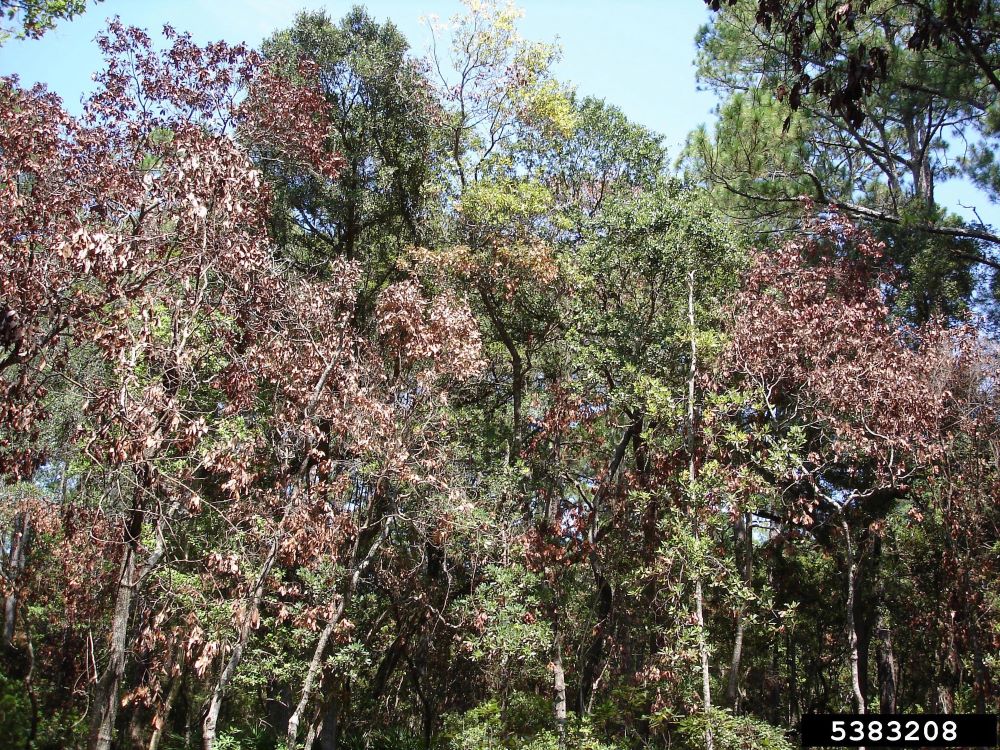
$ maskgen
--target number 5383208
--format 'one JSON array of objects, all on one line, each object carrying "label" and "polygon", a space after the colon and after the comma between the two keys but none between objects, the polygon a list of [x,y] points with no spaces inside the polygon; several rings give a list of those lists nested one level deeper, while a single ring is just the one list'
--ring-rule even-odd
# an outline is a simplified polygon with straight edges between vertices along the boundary
[{"label": "number 5383208", "polygon": [[997,744],[997,717],[993,715],[977,715],[961,714],[881,715],[822,714],[803,716],[801,728],[802,745],[806,747],[829,746],[856,747],[870,745],[885,747],[946,747],[993,746]]}]

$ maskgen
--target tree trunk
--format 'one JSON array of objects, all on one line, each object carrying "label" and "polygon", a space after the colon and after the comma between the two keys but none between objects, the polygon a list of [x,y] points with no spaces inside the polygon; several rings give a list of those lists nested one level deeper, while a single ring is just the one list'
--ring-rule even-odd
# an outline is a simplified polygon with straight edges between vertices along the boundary
[{"label": "tree trunk", "polygon": [[523,368],[523,363],[519,354],[514,350],[512,354],[512,431],[510,465],[514,465],[520,456],[522,424],[522,405],[525,380],[525,374]]},{"label": "tree trunk", "polygon": [[562,635],[557,633],[555,640],[555,652],[553,662],[554,684],[554,712],[560,749],[566,746],[567,704],[565,674],[562,659],[561,647]]},{"label": "tree trunk", "polygon": [[431,750],[432,746],[435,715],[434,706],[425,691],[421,699],[422,709],[422,717],[421,722],[423,746],[424,750]]},{"label": "tree trunk", "polygon": [[521,449],[520,441],[522,425],[522,401],[526,375],[524,361],[516,343],[504,322],[493,296],[493,292],[485,284],[479,283],[478,290],[488,317],[494,329],[510,356],[512,371],[512,426],[507,463],[512,466],[517,462]]},{"label": "tree trunk", "polygon": [[[752,586],[752,575],[753,553],[751,531],[751,517],[749,513],[739,513],[734,524],[734,549],[736,562],[744,585],[749,592]],[[737,611],[736,631],[728,676],[727,701],[734,711],[738,711],[739,691],[739,676],[743,651],[745,627],[745,607],[741,604]]]},{"label": "tree trunk", "polygon": [[90,745],[93,750],[110,750],[119,703],[119,691],[125,668],[128,623],[130,618],[135,585],[135,549],[138,539],[137,535],[126,546],[125,555],[121,565],[111,629],[108,665],[98,683],[95,696]]},{"label": "tree trunk", "polygon": [[311,750],[315,740],[322,728],[322,716],[317,716],[316,720],[310,723],[303,745],[306,750]]},{"label": "tree trunk", "polygon": [[[241,661],[245,647],[249,639],[253,612],[259,608],[267,578],[276,559],[279,545],[279,536],[277,533],[272,540],[270,549],[255,583],[250,600],[250,605],[244,613],[240,623],[236,642],[233,647],[231,655],[222,669],[214,687],[202,723],[202,742],[203,750],[213,750],[217,737],[217,723],[225,693]],[[283,515],[287,517],[288,507]]]},{"label": "tree trunk", "polygon": [[702,580],[699,574],[695,582],[696,619],[699,630],[698,642],[702,676],[702,687],[703,705],[706,717],[706,733],[705,738],[707,750],[713,750],[714,744],[711,726],[711,706],[710,668],[703,608],[703,599]]},{"label": "tree trunk", "polygon": [[422,746],[424,750],[430,750],[432,744],[434,720],[435,716],[433,703],[423,685],[423,680],[426,676],[426,661],[421,654],[426,655],[428,644],[427,636],[425,632],[420,638],[420,642],[416,649],[416,660],[408,651],[406,658],[408,668],[407,673],[420,705],[421,715]]},{"label": "tree trunk", "polygon": [[588,714],[598,676],[598,669],[604,654],[604,647],[608,619],[613,609],[614,597],[613,589],[600,570],[600,563],[596,550],[590,554],[597,592],[597,621],[593,638],[584,655],[580,676],[578,696],[578,715],[583,716]]},{"label": "tree trunk", "polygon": [[[336,606],[334,613],[321,633],[308,669],[300,698],[288,722],[286,737],[286,746],[288,750],[295,750],[299,726],[312,697],[312,693],[324,659],[327,645],[335,627],[339,622],[358,584],[363,573],[371,563],[377,551],[387,536],[393,517],[387,516],[382,520],[379,532],[371,544],[364,558],[356,566],[348,582],[347,589]],[[355,545],[354,555],[358,551]]]},{"label": "tree trunk", "polygon": [[973,659],[973,687],[976,703],[976,712],[982,714],[987,713],[987,706],[992,696],[992,686],[989,672],[985,664],[978,619],[977,597],[973,595],[973,589],[971,585],[968,564],[964,568],[963,578],[965,587],[965,594],[963,598],[966,610],[969,638]]},{"label": "tree trunk", "polygon": [[28,658],[28,670],[24,679],[25,689],[28,695],[31,708],[29,723],[29,729],[25,744],[25,750],[32,750],[37,734],[39,719],[39,702],[34,680],[35,656],[30,630],[27,633],[26,649]]},{"label": "tree trunk", "polygon": [[[614,452],[605,477],[605,484],[595,493],[592,520],[588,525],[587,538],[590,546],[589,559],[597,596],[597,622],[592,640],[584,655],[577,692],[578,715],[583,716],[590,713],[598,675],[598,668],[603,657],[608,623],[614,607],[614,590],[603,573],[597,544],[598,518],[603,494],[614,480],[625,457],[629,444],[633,444],[636,453],[637,465],[641,464],[643,452],[641,436],[643,420],[638,415],[625,431]],[[557,508],[554,504],[549,515],[550,526],[554,526],[557,520],[556,512]]]},{"label": "tree trunk", "polygon": [[125,523],[123,538],[125,550],[120,569],[109,643],[108,666],[98,682],[95,695],[89,747],[93,750],[110,750],[113,738],[115,721],[120,703],[119,697],[126,661],[128,628],[136,591],[141,581],[155,569],[164,555],[165,545],[163,534],[164,518],[172,516],[180,502],[175,502],[167,513],[159,514],[154,529],[156,545],[146,558],[141,569],[137,569],[137,556],[140,547],[145,515],[145,500],[152,483],[151,469],[144,463],[135,468],[137,484],[130,511]]},{"label": "tree trunk", "polygon": [[728,677],[726,700],[734,712],[738,712],[739,682],[739,672],[741,664],[745,625],[742,611],[738,612],[734,642]]},{"label": "tree trunk", "polygon": [[333,699],[328,702],[324,709],[322,722],[318,732],[319,750],[337,750],[339,723],[339,708],[341,697],[338,693]]},{"label": "tree trunk", "polygon": [[147,750],[158,750],[160,743],[162,740],[169,717],[176,699],[179,694],[183,681],[183,671],[174,677],[171,681],[166,698],[154,717],[153,730]]},{"label": "tree trunk", "polygon": [[322,706],[318,706],[314,713],[313,719],[310,721],[304,741],[303,746],[306,750],[311,750],[315,742],[322,730],[325,713],[325,708]]},{"label": "tree trunk", "polygon": [[286,747],[290,750],[294,750],[296,746],[298,730],[302,715],[306,709],[312,692],[313,686],[321,668],[327,644],[343,611],[343,599],[335,614],[326,625],[321,633],[308,669],[300,699],[288,722],[287,731]]},{"label": "tree trunk", "polygon": [[932,134],[920,120],[921,114],[914,114],[904,124],[911,159],[906,163],[910,170],[915,194],[924,204],[929,212],[934,209],[934,195],[933,172],[930,160]]},{"label": "tree trunk", "polygon": [[847,572],[847,591],[846,612],[847,634],[849,649],[849,662],[855,713],[865,714],[865,702],[861,687],[859,661],[858,636],[855,624],[854,608],[856,592],[856,577],[857,569],[849,525],[846,518],[841,516],[841,526],[845,535],[845,552]]},{"label": "tree trunk", "polygon": [[[690,335],[690,364],[688,384],[688,402],[687,421],[689,460],[689,495],[693,505],[697,472],[696,460],[695,407],[695,387],[697,375],[697,349],[694,301],[695,273],[692,269],[688,274],[688,312]],[[696,573],[695,584],[695,612],[698,631],[698,645],[701,664],[703,709],[705,714],[705,750],[714,750],[714,740],[711,725],[711,701],[710,668],[703,605],[702,575],[700,570]],[[700,541],[701,533],[697,507],[692,507],[694,515],[694,536],[696,541]]]},{"label": "tree trunk", "polygon": [[26,550],[30,536],[31,526],[30,512],[24,511],[15,519],[11,544],[11,549],[7,574],[7,583],[8,593],[5,598],[4,608],[3,646],[10,649],[13,645],[13,638],[15,630],[17,610],[17,598],[16,589],[18,580],[24,569],[26,558]]},{"label": "tree trunk", "polygon": [[770,667],[770,671],[768,675],[768,680],[770,684],[771,724],[780,725],[786,720],[782,713],[782,701],[783,703],[780,658],[780,642],[778,638],[772,640]]},{"label": "tree trunk", "polygon": [[797,653],[795,639],[790,628],[786,633],[786,659],[788,675],[788,726],[797,726],[801,717],[801,711],[797,675]]},{"label": "tree trunk", "polygon": [[867,705],[867,699],[871,692],[869,681],[868,667],[870,660],[872,641],[875,634],[874,624],[871,617],[867,616],[861,603],[859,594],[856,590],[855,597],[855,626],[857,634],[858,678],[862,699]]},{"label": "tree trunk", "polygon": [[950,714],[954,712],[956,688],[958,684],[961,665],[956,645],[956,631],[955,612],[952,612],[949,619],[946,643],[942,644],[942,649],[939,661],[939,672],[937,688],[937,702],[940,713]]},{"label": "tree trunk", "polygon": [[970,616],[969,634],[973,654],[974,676],[973,684],[976,703],[976,712],[982,714],[987,713],[987,705],[991,695],[991,685],[989,672],[986,668],[981,645],[978,626],[973,612]]},{"label": "tree trunk", "polygon": [[888,620],[884,613],[880,613],[876,627],[877,640],[876,647],[876,653],[879,687],[879,712],[885,714],[891,714],[896,712],[897,695],[896,668],[891,638],[891,631]]}]

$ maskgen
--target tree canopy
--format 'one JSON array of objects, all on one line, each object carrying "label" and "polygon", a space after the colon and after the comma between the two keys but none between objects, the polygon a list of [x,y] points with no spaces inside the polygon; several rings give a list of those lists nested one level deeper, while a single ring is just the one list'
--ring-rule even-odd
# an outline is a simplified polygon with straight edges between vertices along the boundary
[{"label": "tree canopy", "polygon": [[[994,192],[996,14],[989,3],[719,1],[699,39],[698,70],[721,95],[717,124],[694,131],[681,155],[611,102],[590,97],[556,75],[557,45],[523,38],[515,6],[469,0],[450,23],[432,22],[429,56],[417,57],[397,27],[356,6],[340,20],[309,10],[255,49],[222,42],[200,45],[167,25],[159,38],[114,19],[97,40],[106,62],[79,117],[44,87],[0,79],[0,738],[27,749],[509,750],[796,747],[801,716],[815,712],[996,713],[1000,664],[1000,361],[993,332],[996,229],[952,214],[935,200],[935,184],[959,174]],[[45,23],[80,10],[50,2]]]},{"label": "tree canopy", "polygon": [[714,135],[703,129],[691,137],[684,159],[690,178],[712,187],[726,213],[766,229],[797,227],[803,196],[822,206],[829,205],[873,226],[890,248],[911,291],[901,297],[913,316],[924,321],[932,314],[953,314],[972,298],[976,278],[994,278],[1000,237],[980,219],[971,222],[951,213],[935,199],[935,186],[959,176],[979,184],[995,202],[992,160],[996,145],[996,83],[992,58],[1000,53],[995,13],[978,3],[873,2],[833,4],[811,1],[778,3],[737,0],[710,4],[718,13],[699,35],[699,75],[723,97]]}]

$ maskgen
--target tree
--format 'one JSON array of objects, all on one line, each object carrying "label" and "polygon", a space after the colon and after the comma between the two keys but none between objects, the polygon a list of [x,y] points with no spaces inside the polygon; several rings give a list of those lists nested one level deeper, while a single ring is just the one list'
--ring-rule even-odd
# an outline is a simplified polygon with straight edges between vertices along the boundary
[{"label": "tree", "polygon": [[[325,150],[327,128],[322,99],[309,84],[315,68],[299,64],[300,83],[290,84],[251,52],[219,43],[201,49],[167,28],[170,49],[158,54],[145,33],[114,23],[100,41],[109,63],[81,121],[73,121],[41,87],[27,92],[4,80],[3,179],[13,210],[4,224],[4,472],[15,479],[30,479],[47,461],[40,433],[53,390],[79,401],[79,422],[69,438],[97,481],[44,511],[99,527],[105,559],[89,558],[98,582],[108,587],[106,664],[95,687],[90,747],[110,747],[124,683],[154,676],[154,662],[133,675],[127,655],[134,650],[136,620],[148,619],[148,587],[162,565],[179,566],[190,546],[206,505],[237,528],[250,511],[245,502],[280,507],[262,566],[236,613],[237,645],[214,684],[206,714],[204,744],[212,748],[222,699],[256,619],[270,571],[304,524],[297,485],[303,480],[322,488],[317,463],[346,460],[345,451],[389,458],[388,472],[408,455],[396,430],[383,428],[380,442],[366,438],[389,403],[413,415],[434,376],[463,378],[477,367],[477,339],[460,301],[444,294],[425,302],[418,284],[393,286],[380,302],[377,331],[385,350],[362,341],[351,326],[358,271],[348,265],[334,271],[335,282],[309,286],[283,278],[267,233],[269,194],[256,169],[227,128],[298,168],[328,179],[337,177],[343,158]],[[215,660],[221,642],[202,638],[196,614],[187,618],[186,633],[163,634],[154,620],[145,632],[171,656],[179,645],[200,677]],[[264,415],[262,395],[275,387],[282,398],[271,402],[270,429],[241,428]],[[233,557],[206,549],[208,570],[230,571]],[[363,393],[388,381],[400,390],[392,398]],[[16,610],[8,605],[5,631],[16,629]],[[429,474],[431,453],[411,448]],[[236,463],[239,455],[255,459],[252,473]],[[25,540],[30,516],[21,514],[19,537]],[[432,359],[431,369],[421,373],[414,366]],[[361,558],[350,569],[356,584]],[[24,567],[22,548],[15,569]]]},{"label": "tree", "polygon": [[[111,745],[137,590],[165,555],[164,527],[197,502],[198,476],[206,470],[200,447],[211,430],[212,413],[204,408],[219,384],[203,366],[206,357],[230,356],[254,331],[250,312],[266,304],[267,286],[256,282],[270,261],[263,222],[267,196],[250,163],[219,126],[231,120],[263,137],[272,134],[269,108],[240,109],[234,102],[236,86],[250,87],[248,99],[282,103],[296,137],[281,144],[282,154],[312,157],[316,169],[335,176],[340,162],[316,145],[324,132],[306,88],[262,92],[254,87],[274,85],[255,55],[220,44],[202,50],[167,28],[172,47],[162,58],[153,52],[147,35],[114,22],[100,42],[110,64],[80,123],[71,120],[43,90],[21,91],[12,80],[5,80],[4,182],[15,211],[8,215],[4,231],[5,285],[5,322],[4,392],[11,404],[4,416],[28,431],[28,442],[5,452],[5,470],[26,478],[46,457],[32,446],[32,423],[43,418],[45,393],[51,386],[83,388],[82,420],[75,436],[89,462],[116,476],[109,509],[118,527],[109,543],[120,562],[110,590],[113,600],[106,665],[95,689],[91,747],[106,748]],[[89,348],[102,375],[89,384],[74,387],[71,353]],[[149,549],[144,541],[151,532],[156,543]]]},{"label": "tree", "polygon": [[[978,154],[990,152],[992,97],[989,76],[959,37],[920,42],[935,17],[926,3],[869,3],[828,6],[810,2],[780,4],[747,2],[729,3],[699,35],[699,75],[725,97],[714,139],[700,130],[687,147],[693,176],[732,196],[722,203],[737,213],[758,217],[771,227],[787,227],[798,218],[803,195],[877,226],[911,291],[906,301],[917,319],[926,320],[934,307],[951,314],[971,295],[976,266],[994,271],[996,236],[985,224],[960,220],[935,201],[935,183],[963,173],[975,178],[981,159],[955,153],[959,143],[977,144]],[[982,14],[974,31],[992,39],[990,14]],[[952,9],[947,24],[954,24],[958,10]]]},{"label": "tree", "polygon": [[[936,466],[963,442],[965,403],[960,395],[977,347],[973,330],[959,328],[952,332],[932,323],[908,330],[893,324],[881,290],[887,280],[880,264],[885,246],[838,215],[829,215],[813,226],[813,234],[801,242],[787,243],[780,253],[758,253],[743,292],[736,298],[733,336],[720,364],[742,395],[729,406],[728,462],[752,466],[759,479],[776,489],[772,506],[753,510],[814,535],[821,544],[838,544],[844,581],[843,616],[854,711],[864,712],[868,701],[867,656],[874,625],[873,607],[861,605],[861,582],[876,580],[879,572],[861,566],[877,566],[882,530],[897,506],[910,498],[920,477],[937,473]],[[880,680],[892,680],[890,671],[879,670]]]},{"label": "tree", "polygon": [[69,20],[85,11],[88,0],[0,0],[0,15],[5,16],[4,23],[0,28],[0,45],[13,36],[17,38],[39,38],[54,27],[59,20]]},{"label": "tree", "polygon": [[367,283],[373,294],[399,277],[396,265],[408,245],[419,243],[430,230],[434,199],[430,182],[437,159],[435,131],[441,115],[420,62],[408,56],[408,43],[392,23],[378,24],[361,7],[355,7],[337,24],[321,12],[299,14],[293,27],[274,35],[263,46],[265,57],[292,74],[300,58],[314,61],[332,127],[331,138],[344,159],[344,168],[335,184],[323,181],[265,157],[258,162],[275,189],[280,208],[274,212],[272,229],[285,250],[303,269],[322,265],[324,258],[339,257],[363,261]]},{"label": "tree", "polygon": [[[984,111],[990,107],[990,99],[977,96],[1000,90],[1000,81],[996,74],[996,57],[1000,52],[1000,29],[990,4],[919,0],[890,4],[866,2],[831,5],[809,0],[787,3],[758,0],[754,20],[770,49],[784,63],[785,90],[793,110],[798,108],[803,94],[813,92],[827,99],[831,110],[856,126],[872,115],[865,98],[894,75],[887,58],[900,48],[933,53],[931,63],[953,63],[955,71],[962,71],[961,82],[936,78],[936,88],[930,90],[922,78],[895,81],[906,91],[940,92],[953,97],[969,76],[981,78],[981,87],[967,98],[970,106]],[[714,12],[722,11],[722,0],[705,0]],[[725,0],[730,8],[738,5],[740,0]]]}]

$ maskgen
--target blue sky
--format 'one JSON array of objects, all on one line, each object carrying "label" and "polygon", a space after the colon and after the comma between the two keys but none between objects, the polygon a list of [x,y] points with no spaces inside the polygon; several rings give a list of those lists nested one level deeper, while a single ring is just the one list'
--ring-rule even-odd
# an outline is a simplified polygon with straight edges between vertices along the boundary
[{"label": "blue sky", "polygon": [[[708,12],[698,0],[649,1],[571,0],[528,0],[517,3],[525,10],[521,34],[536,41],[559,40],[564,56],[557,69],[558,77],[576,84],[579,93],[599,96],[622,108],[629,117],[663,134],[675,156],[689,130],[708,119],[715,100],[711,93],[696,91],[693,63],[695,31],[708,17]],[[156,31],[168,22],[180,31],[189,31],[198,42],[220,39],[257,44],[274,30],[290,25],[298,9],[322,8],[337,19],[355,3],[309,0],[106,0],[72,21],[62,23],[40,40],[12,41],[0,49],[0,73],[18,73],[24,83],[45,82],[65,99],[71,109],[91,84],[89,75],[100,66],[101,59],[92,41],[108,17],[119,14],[123,22]],[[374,17],[392,20],[402,31],[417,54],[424,54],[429,45],[430,35],[420,17],[433,14],[445,20],[462,9],[458,0],[372,0],[363,3]]]},{"label": "blue sky", "polygon": [[[677,155],[689,130],[710,119],[715,100],[713,93],[697,90],[693,65],[695,32],[709,18],[709,12],[699,0],[522,0],[516,4],[526,10],[521,29],[524,37],[539,41],[559,40],[564,55],[556,70],[560,78],[573,83],[581,94],[598,96],[620,107],[629,117],[664,135],[672,157]],[[77,110],[80,99],[92,85],[90,76],[102,63],[93,39],[109,16],[119,15],[125,23],[157,31],[166,22],[181,31],[189,31],[198,43],[219,39],[256,45],[271,32],[290,25],[296,12],[304,8],[322,8],[337,19],[355,3],[317,0],[105,0],[71,22],[64,22],[40,40],[12,41],[0,48],[0,74],[18,73],[24,83],[43,82],[62,97],[71,111]],[[370,0],[364,4],[375,18],[392,19],[408,38],[415,53],[423,55],[429,44],[429,33],[421,18],[430,14],[446,19],[462,9],[458,0]],[[969,219],[974,218],[961,204],[977,206],[982,219],[1000,229],[1000,209],[965,181],[955,180],[936,186],[937,201]]]}]

